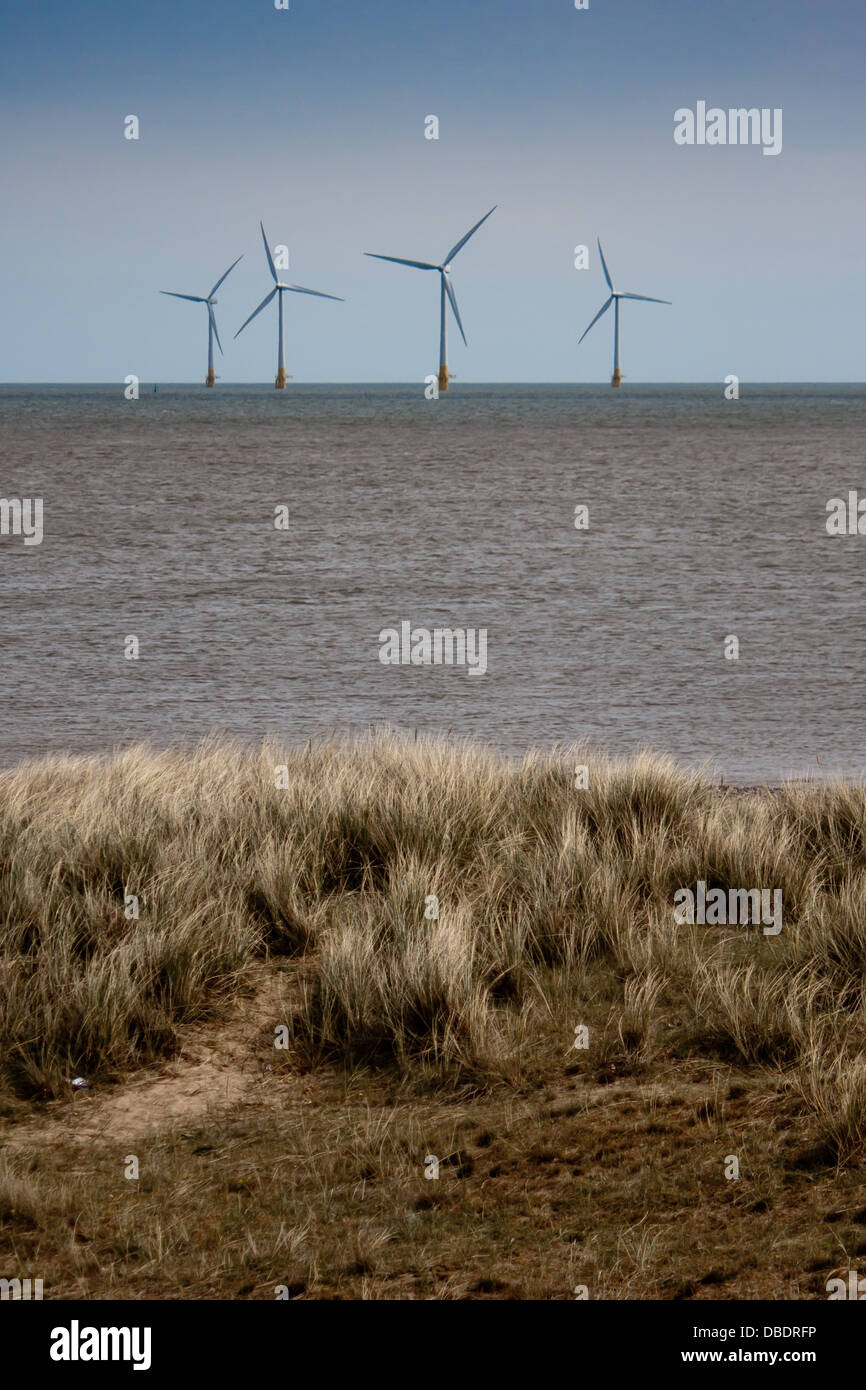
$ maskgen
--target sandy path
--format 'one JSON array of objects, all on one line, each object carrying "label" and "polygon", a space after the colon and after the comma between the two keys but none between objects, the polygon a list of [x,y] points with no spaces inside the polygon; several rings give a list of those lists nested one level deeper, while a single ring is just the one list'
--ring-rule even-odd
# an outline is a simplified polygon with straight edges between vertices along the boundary
[{"label": "sandy path", "polygon": [[285,1019],[291,978],[277,962],[260,965],[252,979],[254,994],[239,999],[220,1020],[181,1028],[179,1052],[168,1063],[133,1074],[118,1085],[96,1087],[89,1093],[70,1092],[70,1098],[50,1103],[45,1113],[23,1123],[0,1126],[0,1148],[12,1149],[71,1138],[90,1143],[104,1139],[123,1141],[175,1123],[193,1124],[258,1093],[263,1084],[276,1025]]}]

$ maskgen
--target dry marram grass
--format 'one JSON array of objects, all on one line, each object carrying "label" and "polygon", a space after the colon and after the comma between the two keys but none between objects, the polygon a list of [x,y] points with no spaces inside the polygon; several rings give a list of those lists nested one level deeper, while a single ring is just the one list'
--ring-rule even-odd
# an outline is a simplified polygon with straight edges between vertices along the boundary
[{"label": "dry marram grass", "polygon": [[[355,743],[253,751],[214,741],[188,752],[136,748],[109,759],[49,759],[0,775],[0,1086],[10,1118],[67,1092],[70,1075],[106,1082],[173,1055],[185,1027],[218,1018],[267,961],[288,961],[295,987],[273,1024],[288,1029],[289,1052],[273,1055],[279,1073],[387,1077],[402,1097],[434,1094],[492,1108],[501,1131],[507,1096],[543,1096],[545,1087],[653,1083],[661,1071],[699,1074],[752,1076],[771,1092],[835,1169],[860,1163],[866,1147],[866,1081],[862,1064],[866,967],[866,791],[845,785],[792,785],[773,794],[723,796],[704,779],[652,754],[618,764],[583,748],[510,761],[477,746],[382,735]],[[664,1286],[653,1273],[675,1233],[649,1219],[633,1229],[622,1210],[623,1225],[612,1244],[598,1233],[580,1257],[596,1270],[599,1288],[626,1297]],[[780,888],[783,931],[766,938],[759,927],[676,925],[673,893],[700,880],[712,888]],[[385,1208],[376,1222],[355,1231],[361,1296],[387,1296],[368,1271],[400,1248],[398,1215]],[[307,1261],[304,1288],[317,1286],[315,1239],[291,1202],[275,1228],[273,1258]],[[25,1174],[9,1164],[0,1174],[0,1212],[34,1212]],[[574,1029],[589,1027],[590,1048],[574,1050]],[[588,789],[574,786],[577,763],[590,767]],[[64,1211],[72,1199],[67,1188],[46,1201]],[[418,1123],[410,1104],[397,1146]],[[720,1091],[705,1113],[720,1120]],[[278,766],[288,768],[287,786],[276,786]]]}]

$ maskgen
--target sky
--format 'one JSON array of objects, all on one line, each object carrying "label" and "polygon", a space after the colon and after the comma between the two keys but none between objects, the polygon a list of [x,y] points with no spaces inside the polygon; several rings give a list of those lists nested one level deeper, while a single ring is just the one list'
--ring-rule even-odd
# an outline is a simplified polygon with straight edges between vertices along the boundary
[{"label": "sky", "polygon": [[[617,288],[669,299],[672,306],[626,303],[622,323],[623,371],[633,381],[864,381],[864,29],[863,0],[591,0],[584,11],[569,0],[296,0],[284,11],[271,0],[151,0],[136,4],[45,1],[5,8],[0,25],[0,176],[4,208],[0,224],[0,382],[200,381],[206,369],[207,323],[204,307],[159,295],[161,289],[204,295],[236,256],[245,257],[218,292],[217,319],[225,352],[216,369],[226,382],[272,382],[276,365],[276,312],[271,305],[234,341],[233,335],[271,286],[258,226],[263,219],[270,244],[289,246],[289,280],[345,298],[344,303],[287,295],[287,370],[298,382],[421,382],[438,364],[438,277],[363,257],[365,250],[435,262],[495,203],[498,209],[454,260],[453,279],[469,345],[450,327],[449,366],[463,382],[606,381],[612,368],[612,314],[577,341],[607,295],[594,240],[599,235]],[[674,143],[674,112],[701,102],[720,107],[782,108],[783,145],[775,158],[755,146],[685,146]],[[589,269],[574,268],[577,245],[590,246]],[[126,116],[139,117],[139,140],[124,138]],[[429,115],[439,118],[439,140],[424,138]]]}]

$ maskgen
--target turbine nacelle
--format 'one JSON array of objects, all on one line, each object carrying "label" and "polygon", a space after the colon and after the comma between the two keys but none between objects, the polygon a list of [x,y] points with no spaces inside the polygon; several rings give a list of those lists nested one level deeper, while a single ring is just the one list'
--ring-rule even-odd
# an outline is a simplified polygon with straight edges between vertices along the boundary
[{"label": "turbine nacelle", "polygon": [[218,301],[215,297],[215,292],[243,257],[237,258],[223,274],[212,288],[208,296],[195,296],[176,292],[160,291],[160,293],[173,297],[184,299],[191,302],[204,303],[208,309],[209,359],[208,376],[206,385],[213,386],[215,379],[212,362],[212,343],[214,338],[221,354],[223,352],[216,323],[213,307]]},{"label": "turbine nacelle", "polygon": [[619,362],[619,328],[620,316],[619,301],[623,299],[657,303],[671,304],[669,301],[631,292],[615,291],[599,238],[597,242],[604,277],[610,293],[608,298],[587,327],[579,340],[580,344],[598,320],[603,317],[612,304],[615,306],[614,353],[614,370],[611,386],[621,385],[621,372]]},{"label": "turbine nacelle", "polygon": [[483,217],[449,250],[443,263],[429,263],[375,253],[364,253],[365,255],[406,266],[425,270],[434,270],[440,273],[442,296],[440,339],[440,389],[447,389],[448,372],[445,361],[446,341],[446,298],[450,307],[465,345],[466,339],[453,287],[450,280],[452,260],[461,249],[494,211],[495,206]]},{"label": "turbine nacelle", "polygon": [[342,301],[340,297],[309,289],[298,285],[288,284],[279,280],[276,268],[262,222],[259,223],[268,266],[274,283],[273,287],[260,304],[242,325],[234,336],[237,338],[259,313],[276,298],[278,306],[278,368],[276,385],[279,390],[285,386],[286,378],[284,359],[283,321],[284,309],[281,293],[290,292]]}]

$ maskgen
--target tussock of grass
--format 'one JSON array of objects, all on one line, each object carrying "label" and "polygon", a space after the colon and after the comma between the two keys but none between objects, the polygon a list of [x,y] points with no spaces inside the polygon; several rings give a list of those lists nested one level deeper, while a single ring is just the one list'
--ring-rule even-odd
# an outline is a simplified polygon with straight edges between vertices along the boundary
[{"label": "tussock of grass", "polygon": [[[551,1039],[562,1055],[581,1016],[606,1017],[605,1042],[637,1065],[656,1056],[706,1052],[750,1064],[800,1068],[802,1094],[840,1156],[863,1146],[862,1087],[839,1060],[863,1050],[866,963],[866,790],[843,786],[787,788],[777,796],[722,797],[699,776],[651,754],[617,764],[582,748],[509,762],[477,746],[380,736],[353,744],[251,751],[213,741],[187,752],[135,748],[109,759],[49,759],[0,775],[0,1082],[15,1096],[54,1095],[69,1074],[108,1075],[172,1051],[178,1025],[218,1005],[264,951],[305,957],[302,998],[290,1022],[295,1050],[310,1059],[388,1062],[475,1077],[514,1076]],[[767,940],[759,928],[675,926],[672,895],[701,878],[712,888],[782,888],[783,932]],[[589,765],[589,789],[574,787],[574,765]],[[288,787],[274,786],[278,765],[288,766]],[[130,894],[140,902],[139,918],[128,916]]]},{"label": "tussock of grass", "polygon": [[796,1080],[797,1088],[816,1118],[820,1137],[830,1153],[840,1161],[861,1157],[866,1149],[866,1060],[861,1056],[828,1056],[827,1048],[815,1048],[808,1055]]}]

